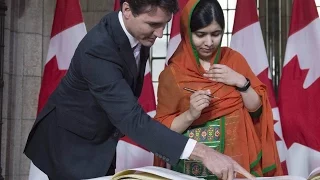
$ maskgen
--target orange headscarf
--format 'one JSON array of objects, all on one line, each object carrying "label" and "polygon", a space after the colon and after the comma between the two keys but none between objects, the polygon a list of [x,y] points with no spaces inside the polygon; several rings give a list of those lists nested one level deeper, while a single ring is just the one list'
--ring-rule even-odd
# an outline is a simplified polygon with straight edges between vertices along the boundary
[{"label": "orange headscarf", "polygon": [[[251,86],[261,98],[262,108],[262,113],[258,121],[253,121],[243,103],[241,95],[234,87],[226,85],[222,83],[214,82],[202,76],[205,71],[200,64],[197,52],[192,44],[190,26],[190,21],[193,10],[200,0],[189,0],[182,12],[181,17],[181,36],[182,40],[178,48],[170,60],[170,63],[160,75],[158,91],[158,104],[155,119],[170,128],[174,118],[188,110],[190,105],[190,92],[183,90],[184,86],[190,88],[197,90],[201,89],[205,90],[209,89],[213,95],[219,97],[219,99],[213,99],[208,107],[203,110],[201,116],[190,125],[193,126],[203,124],[210,120],[225,116],[225,145],[223,153],[231,157],[235,160],[248,171],[257,176],[269,176],[282,175],[282,171],[277,150],[274,136],[273,119],[271,107],[267,95],[266,87],[253,73],[243,56],[237,52],[227,47],[222,48],[215,53],[219,58],[218,63],[223,64],[229,67],[251,80]],[[155,166],[163,166],[164,162],[155,157]]]}]

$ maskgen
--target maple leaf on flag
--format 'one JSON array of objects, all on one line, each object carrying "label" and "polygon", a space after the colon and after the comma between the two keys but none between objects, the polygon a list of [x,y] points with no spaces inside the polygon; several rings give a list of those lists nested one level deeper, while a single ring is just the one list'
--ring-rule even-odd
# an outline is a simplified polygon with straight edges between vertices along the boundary
[{"label": "maple leaf on flag", "polygon": [[293,0],[292,13],[285,56],[283,66],[282,75],[279,86],[279,107],[281,119],[281,123],[283,130],[283,136],[288,148],[286,155],[287,168],[289,175],[301,176],[307,178],[314,169],[320,166],[320,142],[317,138],[320,134],[319,128],[320,122],[320,118],[318,114],[320,111],[320,97],[319,93],[320,87],[320,50],[320,21],[314,0]]},{"label": "maple leaf on flag", "polygon": [[[320,150],[320,129],[319,131],[320,123],[319,117],[320,107],[319,108],[320,101],[320,86],[316,84],[320,84],[320,80],[319,78],[311,85],[306,89],[302,87],[305,82],[306,77],[309,71],[308,69],[303,70],[300,68],[299,61],[296,55],[284,68],[285,74],[282,75],[282,81],[286,82],[290,82],[290,84],[286,84],[286,86],[281,86],[281,91],[288,91],[291,93],[284,93],[280,95],[279,101],[286,102],[291,102],[285,104],[285,106],[280,103],[279,106],[283,111],[291,113],[286,113],[286,116],[282,117],[283,122],[287,125],[283,127],[283,132],[286,143],[289,149],[293,143],[298,143],[306,146],[316,150]],[[312,126],[308,126],[308,124],[312,124]]]}]

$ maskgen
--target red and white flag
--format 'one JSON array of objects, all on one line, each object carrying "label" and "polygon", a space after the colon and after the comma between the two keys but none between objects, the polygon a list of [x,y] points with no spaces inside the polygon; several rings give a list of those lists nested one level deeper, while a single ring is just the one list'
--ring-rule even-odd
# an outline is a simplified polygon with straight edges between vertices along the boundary
[{"label": "red and white flag", "polygon": [[[146,166],[152,166],[153,164],[154,154],[140,146],[132,140],[127,136],[125,136],[119,140],[116,151],[116,172],[123,170],[132,168],[136,168]],[[141,95],[138,100],[144,111],[148,113],[153,118],[155,114],[156,106],[154,91],[152,81],[149,59],[146,64],[144,80]],[[115,0],[114,6],[114,10],[120,10],[120,0]]]},{"label": "red and white flag", "polygon": [[166,62],[165,64],[167,65],[169,60],[174,53],[177,48],[179,45],[181,41],[180,26],[180,19],[181,13],[185,5],[187,4],[188,0],[180,0],[178,1],[179,5],[179,11],[175,14],[173,15],[171,28],[169,44],[168,45],[168,49],[166,58]]},{"label": "red and white flag", "polygon": [[[48,52],[44,69],[41,86],[38,103],[38,113],[42,110],[52,92],[54,91],[62,78],[66,73],[69,67],[71,60],[76,49],[79,43],[83,38],[87,32],[83,19],[81,10],[79,0],[57,0],[51,34]],[[47,179],[46,175],[31,163],[29,177],[30,180],[40,180]]]},{"label": "red and white flag", "polygon": [[278,107],[277,107],[274,94],[266,51],[264,43],[260,25],[257,13],[256,0],[238,0],[237,2],[234,23],[233,30],[230,47],[243,55],[247,61],[250,67],[254,73],[267,87],[268,95],[269,99],[272,109],[274,121],[274,128],[277,147],[281,163],[282,161],[282,167],[286,172],[285,162],[285,158],[287,149],[283,139]]},{"label": "red and white flag", "polygon": [[55,89],[59,83],[61,79],[65,74],[68,68],[75,50],[79,43],[86,34],[86,28],[84,23],[80,6],[79,0],[57,0],[53,24],[52,26],[51,37],[43,75],[39,97],[38,106],[38,112],[41,110],[47,101],[48,98]]},{"label": "red and white flag", "polygon": [[293,0],[291,21],[285,56],[279,88],[279,107],[284,139],[287,145],[288,149],[286,161],[289,175],[299,175],[307,178],[311,171],[320,166],[320,78],[320,21],[314,0]]}]

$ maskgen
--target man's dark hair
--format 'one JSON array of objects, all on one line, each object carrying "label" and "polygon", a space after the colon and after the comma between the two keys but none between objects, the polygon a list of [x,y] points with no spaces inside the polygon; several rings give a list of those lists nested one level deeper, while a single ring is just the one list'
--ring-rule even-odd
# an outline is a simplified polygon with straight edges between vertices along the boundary
[{"label": "man's dark hair", "polygon": [[177,0],[121,0],[120,3],[122,8],[123,3],[126,2],[128,3],[130,7],[133,14],[136,15],[140,15],[141,13],[145,13],[150,12],[156,8],[159,7],[163,10],[169,13],[176,13],[178,10],[178,4]]},{"label": "man's dark hair", "polygon": [[194,9],[193,13],[191,17],[190,28],[191,28],[191,32],[194,32],[205,27],[209,25],[215,20],[220,26],[223,30],[225,27],[225,23],[223,11],[218,1],[216,0],[200,0],[199,2]]}]

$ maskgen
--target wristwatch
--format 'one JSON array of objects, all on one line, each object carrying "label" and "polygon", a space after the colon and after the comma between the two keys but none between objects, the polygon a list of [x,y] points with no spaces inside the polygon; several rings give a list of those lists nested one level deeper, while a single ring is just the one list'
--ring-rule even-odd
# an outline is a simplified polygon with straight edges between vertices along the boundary
[{"label": "wristwatch", "polygon": [[236,91],[237,90],[241,92],[243,92],[247,91],[251,84],[249,79],[247,77],[246,79],[247,81],[243,87],[236,87]]}]

